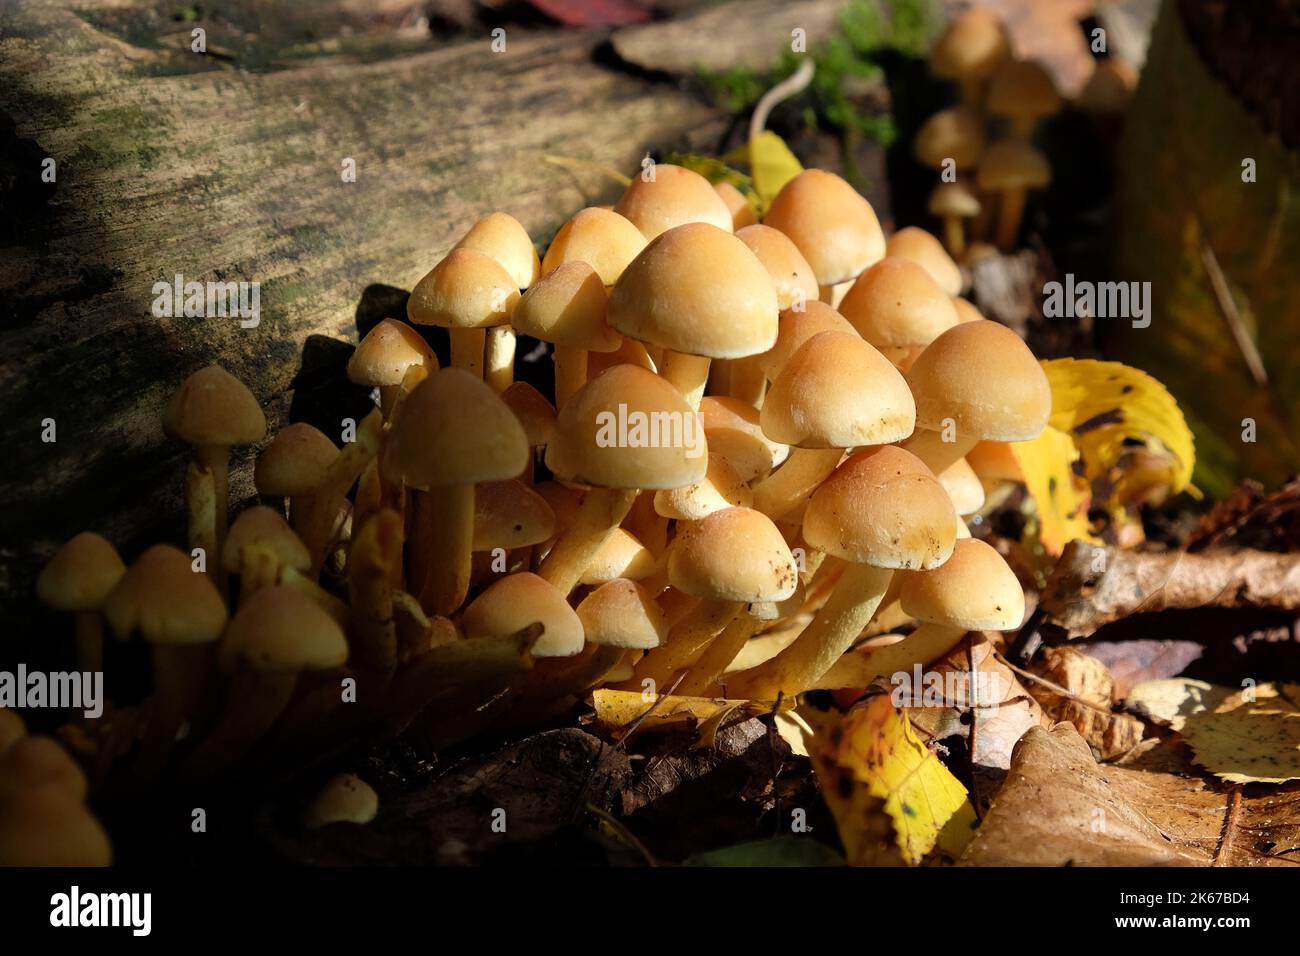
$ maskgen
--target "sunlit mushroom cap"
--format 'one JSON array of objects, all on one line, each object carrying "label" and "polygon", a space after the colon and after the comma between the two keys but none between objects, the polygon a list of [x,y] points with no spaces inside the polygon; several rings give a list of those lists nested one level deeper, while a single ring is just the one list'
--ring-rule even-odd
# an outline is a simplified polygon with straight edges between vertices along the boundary
[{"label": "sunlit mushroom cap", "polygon": [[308,595],[294,587],[281,585],[261,589],[245,599],[232,619],[219,649],[221,663],[228,671],[242,665],[259,672],[294,672],[304,670],[324,670],[341,667],[348,659],[348,648],[345,636],[338,623]]},{"label": "sunlit mushroom cap", "polygon": [[937,217],[955,216],[961,218],[973,218],[979,214],[981,207],[978,197],[963,181],[939,182],[928,199],[927,209],[930,214]]},{"label": "sunlit mushroom cap", "polygon": [[671,229],[689,223],[707,223],[730,233],[733,227],[732,212],[707,179],[692,170],[671,164],[662,163],[654,165],[652,171],[637,173],[613,210],[628,219],[650,240]]},{"label": "sunlit mushroom cap", "polygon": [[513,278],[495,259],[471,249],[455,248],[417,283],[410,296],[407,308],[408,319],[415,325],[432,325],[461,329],[484,328],[508,323],[521,295]]},{"label": "sunlit mushroom cap", "polygon": [[626,218],[613,211],[596,207],[591,207],[579,211],[561,228],[552,241],[542,262],[542,276],[549,275],[565,262],[578,261],[585,262],[593,268],[607,287],[614,285],[626,267],[647,245],[646,237]]},{"label": "sunlit mushroom cap", "polygon": [[963,323],[975,321],[986,321],[985,317],[976,306],[966,299],[955,296],[951,299],[958,318],[958,322]]},{"label": "sunlit mushroom cap", "polygon": [[254,470],[254,483],[259,494],[271,496],[294,496],[309,492],[320,484],[327,470],[339,453],[337,446],[325,435],[308,423],[293,423],[282,428],[259,455]]},{"label": "sunlit mushroom cap", "polygon": [[920,459],[899,447],[887,445],[861,450],[842,463],[812,495],[804,515],[803,534],[809,545],[846,560],[883,568],[936,568],[952,554],[958,519],[947,493]]},{"label": "sunlit mushroom cap", "polygon": [[768,379],[774,380],[795,352],[812,336],[824,331],[834,331],[857,335],[856,331],[848,320],[833,307],[819,300],[813,300],[806,303],[802,310],[786,310],[780,316],[777,342],[770,350],[759,357],[760,366]]},{"label": "sunlit mushroom cap", "polygon": [[809,169],[801,173],[784,186],[775,198],[764,219],[764,224],[777,229],[792,239],[813,269],[819,286],[831,286],[855,277],[884,256],[885,238],[871,204],[839,176],[823,170]]},{"label": "sunlit mushroom cap", "polygon": [[574,261],[562,264],[525,293],[515,311],[511,322],[517,331],[541,340],[572,348],[600,352],[609,352],[618,349],[621,338],[606,322],[609,297],[599,275],[585,262]]},{"label": "sunlit mushroom cap", "polygon": [[970,515],[979,510],[984,504],[985,495],[983,486],[979,478],[965,459],[961,458],[946,468],[936,476],[948,494],[958,515]]},{"label": "sunlit mushroom cap", "polygon": [[68,541],[43,569],[37,580],[37,595],[43,603],[58,610],[69,612],[98,610],[125,572],[125,566],[113,545],[100,535],[84,531]]},{"label": "sunlit mushroom cap", "polygon": [[[106,600],[103,611],[111,628],[120,639],[137,632],[150,644],[177,645],[208,643],[219,638],[227,621],[227,610],[210,576],[202,571],[194,571],[191,556],[171,546],[159,544],[148,549],[128,569]],[[208,561],[219,561],[219,555],[208,555]]]},{"label": "sunlit mushroom cap", "polygon": [[713,358],[739,358],[764,352],[776,341],[778,313],[776,292],[766,269],[750,249],[731,233],[700,222],[676,227],[656,237],[625,271],[610,296],[608,322],[622,334],[680,352]]},{"label": "sunlit mushroom cap", "polygon": [[588,378],[594,378],[602,372],[616,365],[625,364],[633,365],[657,373],[657,367],[644,345],[634,339],[623,337],[618,349],[612,352],[589,352],[587,366]]},{"label": "sunlit mushroom cap", "polygon": [[171,437],[196,446],[230,446],[251,444],[265,437],[267,427],[264,413],[249,389],[240,381],[218,366],[212,365],[191,374],[172,397],[163,417],[164,431]]},{"label": "sunlit mushroom cap", "polygon": [[108,837],[103,828],[80,800],[58,785],[48,784],[19,790],[0,799],[0,867],[104,867],[110,864],[112,855]]},{"label": "sunlit mushroom cap", "polygon": [[789,450],[787,445],[775,441],[763,433],[758,409],[743,400],[725,396],[705,396],[700,402],[700,413],[703,423],[710,455],[716,455],[727,461],[740,477],[747,482],[766,474],[788,457]]},{"label": "sunlit mushroom cap", "polygon": [[425,490],[435,486],[462,485],[515,477],[523,472],[531,450],[523,428],[513,412],[490,387],[474,375],[460,368],[446,368],[430,376],[408,395],[397,412],[385,448],[383,466],[392,475],[414,488]]},{"label": "sunlit mushroom cap", "polygon": [[831,331],[815,334],[794,353],[774,381],[764,401],[760,418],[764,433],[775,440],[807,448],[848,448],[901,441],[913,432],[915,413],[912,395],[900,373],[882,354],[857,335]]},{"label": "sunlit mushroom cap", "polygon": [[556,418],[556,411],[553,405],[534,387],[526,382],[516,381],[506,388],[501,394],[501,398],[514,414],[523,428],[529,445],[534,448],[546,445],[554,433]]},{"label": "sunlit mushroom cap", "polygon": [[882,260],[861,275],[840,304],[840,311],[866,341],[879,348],[895,348],[927,345],[945,331],[957,324],[957,316],[948,293],[941,288],[926,269],[911,259],[890,256]]},{"label": "sunlit mushroom cap", "polygon": [[710,452],[706,475],[700,481],[675,489],[665,489],[654,492],[654,509],[659,515],[676,520],[698,520],[715,511],[733,507],[751,507],[753,502],[752,492],[747,483],[724,456]]},{"label": "sunlit mushroom cap", "polygon": [[466,608],[461,623],[467,637],[503,637],[517,633],[540,621],[544,630],[533,646],[531,653],[535,657],[567,657],[579,653],[583,649],[584,636],[581,622],[558,589],[536,574],[522,572],[502,578],[484,591]]},{"label": "sunlit mushroom cap", "polygon": [[399,386],[411,365],[425,365],[430,371],[438,369],[438,361],[433,352],[416,330],[407,324],[389,319],[384,319],[371,329],[362,339],[348,362],[347,373],[349,381],[366,386]]},{"label": "sunlit mushroom cap", "polygon": [[588,642],[599,645],[637,649],[648,649],[661,645],[667,637],[667,628],[662,611],[646,590],[631,580],[616,578],[601,585],[586,596],[576,609]]},{"label": "sunlit mushroom cap", "polygon": [[514,479],[478,483],[475,492],[475,511],[472,550],[477,551],[489,551],[495,548],[513,549],[543,542],[554,534],[556,526],[555,513],[543,497],[523,483]]},{"label": "sunlit mushroom cap", "polygon": [[746,198],[735,186],[727,182],[714,183],[714,189],[727,207],[731,214],[733,230],[737,231],[756,222],[756,217],[753,208]]},{"label": "sunlit mushroom cap", "polygon": [[983,120],[975,111],[965,106],[957,106],[934,113],[920,126],[913,143],[914,154],[919,161],[934,169],[943,169],[949,160],[958,169],[969,169],[977,164],[985,147],[985,133]]},{"label": "sunlit mushroom cap", "polygon": [[951,21],[931,52],[930,67],[937,76],[953,79],[979,79],[989,76],[1010,54],[1009,44],[1002,24],[996,14],[985,8],[975,6],[969,8]]},{"label": "sunlit mushroom cap", "polygon": [[565,404],[558,417],[556,434],[546,450],[546,465],[562,480],[612,488],[637,489],[675,488],[701,479],[707,470],[707,443],[698,418],[677,389],[655,374],[629,364],[612,367],[587,383]]},{"label": "sunlit mushroom cap", "polygon": [[364,825],[372,822],[378,813],[379,801],[376,791],[362,779],[353,774],[343,773],[331,778],[313,798],[304,811],[303,822],[307,828],[314,829],[334,823],[344,822]]},{"label": "sunlit mushroom cap", "polygon": [[703,519],[681,526],[668,552],[668,580],[673,587],[697,597],[746,603],[784,600],[794,593],[798,583],[797,566],[786,542],[770,518],[749,508],[730,508],[711,513]]},{"label": "sunlit mushroom cap", "polygon": [[778,306],[782,311],[798,304],[817,300],[819,292],[818,284],[812,268],[792,240],[777,230],[765,225],[755,224],[741,229],[735,234],[757,257],[769,274],[777,295]]},{"label": "sunlit mushroom cap", "polygon": [[580,583],[586,585],[598,585],[617,578],[625,578],[631,580],[641,580],[652,574],[656,568],[655,557],[636,536],[621,527],[612,530],[590,561],[580,577]]},{"label": "sunlit mushroom cap", "polygon": [[961,270],[938,239],[923,229],[916,227],[907,227],[895,233],[888,241],[886,249],[886,261],[891,258],[907,259],[921,266],[947,296],[957,295],[961,290],[963,283]]},{"label": "sunlit mushroom cap", "polygon": [[271,558],[276,565],[291,567],[301,572],[310,568],[312,560],[310,551],[279,513],[267,506],[255,506],[240,513],[231,526],[223,546],[222,561],[225,571],[239,573],[248,557],[257,553]]},{"label": "sunlit mushroom cap", "polygon": [[1043,67],[1033,61],[1006,60],[994,73],[988,89],[987,108],[991,114],[1027,120],[1035,120],[1055,114],[1061,109],[1062,101],[1051,77]]},{"label": "sunlit mushroom cap", "polygon": [[917,426],[939,432],[951,418],[959,434],[998,441],[1021,441],[1036,438],[1045,426],[1051,411],[1051,392],[1041,366],[1018,335],[1003,325],[987,321],[961,323],[945,332],[923,351],[906,375],[917,399]]},{"label": "sunlit mushroom cap", "polygon": [[498,262],[505,270],[519,289],[527,288],[538,279],[540,272],[540,261],[535,248],[527,232],[519,221],[507,213],[498,211],[492,213],[476,222],[455,247],[483,253]]},{"label": "sunlit mushroom cap", "polygon": [[906,614],[923,621],[949,625],[970,630],[1011,630],[1020,626],[1024,618],[1025,606],[1023,590],[1014,573],[997,551],[982,540],[967,538],[957,542],[950,558],[943,566],[930,571],[905,573],[902,577],[899,593],[900,606]]}]

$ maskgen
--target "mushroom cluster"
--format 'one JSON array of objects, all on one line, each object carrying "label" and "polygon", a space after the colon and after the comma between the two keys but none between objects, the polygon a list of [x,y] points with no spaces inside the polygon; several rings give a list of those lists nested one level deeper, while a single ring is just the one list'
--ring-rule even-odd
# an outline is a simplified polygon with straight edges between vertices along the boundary
[{"label": "mushroom cluster", "polygon": [[[46,570],[41,594],[53,607],[75,614],[82,659],[97,661],[101,620],[119,640],[138,635],[152,648],[153,688],[125,741],[84,736],[145,782],[166,773],[197,780],[256,761],[284,761],[315,745],[335,746],[350,733],[413,731],[443,742],[567,711],[596,687],[778,701],[817,687],[843,686],[845,661],[882,673],[941,658],[968,629],[1018,626],[1024,595],[1000,555],[970,538],[963,519],[984,504],[984,488],[965,455],[1037,436],[1051,402],[1044,373],[1021,339],[959,298],[961,271],[936,238],[916,228],[886,237],[869,202],[836,174],[810,168],[787,183],[762,219],[692,170],[663,164],[644,170],[612,209],[586,208],[570,218],[540,258],[521,223],[500,211],[481,221],[414,287],[405,322],[385,319],[363,337],[347,369],[352,382],[377,389],[378,406],[341,447],[311,425],[292,423],[266,442],[263,412],[244,384],[213,366],[183,382],[164,419],[168,432],[195,447],[187,484],[189,549],[157,544],[124,568],[110,544],[89,534],[71,541]],[[513,345],[519,333],[550,343],[555,372],[552,396],[514,378]],[[228,450],[261,443],[253,476],[260,499],[226,522]],[[882,617],[921,623],[901,644],[844,658]],[[449,330],[451,365],[442,368],[419,329],[434,324]]]}]

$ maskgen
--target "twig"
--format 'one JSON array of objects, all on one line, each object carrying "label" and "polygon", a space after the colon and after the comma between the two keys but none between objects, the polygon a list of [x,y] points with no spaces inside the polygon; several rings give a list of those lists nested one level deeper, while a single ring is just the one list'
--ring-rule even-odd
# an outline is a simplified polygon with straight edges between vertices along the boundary
[{"label": "twig", "polygon": [[796,95],[806,89],[814,77],[815,67],[812,58],[805,56],[795,73],[766,92],[758,102],[751,117],[748,133],[748,140],[752,142],[757,136],[763,132],[772,109],[782,101]]},{"label": "twig", "polygon": [[1231,850],[1237,829],[1237,822],[1242,800],[1242,787],[1238,785],[1233,787],[1229,800],[1223,832],[1212,863],[1213,866],[1219,866],[1228,865],[1227,860]]},{"label": "twig", "polygon": [[1214,252],[1208,243],[1202,240],[1201,257],[1220,309],[1256,385],[1263,387],[1268,384],[1268,375],[1258,348],[1245,325]]},{"label": "twig", "polygon": [[1048,688],[1054,692],[1070,700],[1088,708],[1108,716],[1114,716],[1115,712],[1111,709],[1095,704],[1077,695],[1058,684],[1040,676],[1020,668],[1010,662],[1000,653],[994,651],[994,658],[1018,675]]},{"label": "twig", "polygon": [[632,846],[642,857],[649,867],[658,867],[658,862],[645,845],[619,820],[611,814],[591,803],[586,803],[586,809],[615,831],[622,840]]}]

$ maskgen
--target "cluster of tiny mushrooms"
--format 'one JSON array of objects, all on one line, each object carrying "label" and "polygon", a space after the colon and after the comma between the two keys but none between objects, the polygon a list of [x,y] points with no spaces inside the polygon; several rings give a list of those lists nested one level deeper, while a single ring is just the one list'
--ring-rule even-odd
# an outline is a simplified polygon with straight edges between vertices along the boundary
[{"label": "cluster of tiny mushrooms", "polygon": [[[970,630],[1013,630],[1025,613],[1022,587],[997,550],[970,535],[963,517],[980,511],[988,491],[1020,477],[1006,443],[1036,438],[1050,415],[1050,390],[1040,365],[1020,338],[960,297],[966,218],[998,196],[997,241],[1015,241],[1025,190],[1045,184],[1048,165],[1027,141],[1037,121],[1059,103],[1045,73],[1010,57],[1001,25],[976,9],[955,20],[934,51],[934,70],[959,82],[964,103],[933,118],[915,143],[921,159],[976,169],[977,190],[943,182],[934,196],[949,247],[915,226],[886,237],[869,202],[836,174],[809,168],[781,189],[760,223],[739,190],[665,163],[639,173],[615,205],[576,212],[540,258],[522,224],[502,211],[478,221],[411,292],[406,322],[383,320],[363,337],[347,367],[350,381],[378,390],[379,404],[342,447],[308,423],[288,424],[259,450],[253,479],[261,501],[227,521],[228,452],[267,439],[264,411],[242,382],[213,365],[183,381],[162,416],[166,434],[194,448],[186,479],[189,549],[159,543],[126,567],[109,541],[88,531],[67,542],[39,576],[39,598],[73,617],[81,668],[101,668],[105,625],[116,639],[142,638],[152,650],[153,692],[142,707],[115,711],[68,734],[94,781],[130,754],[133,779],[210,779],[263,751],[275,756],[365,722],[392,732],[455,723],[462,734],[565,711],[596,688],[791,703],[805,690],[854,688],[942,657]],[[109,842],[84,804],[88,773],[52,738],[25,734],[17,714],[0,710],[0,862],[106,862]],[[374,817],[374,792],[353,776],[335,779],[308,809],[308,823]],[[512,378],[516,332],[551,343],[556,385],[552,398]],[[702,425],[704,441],[601,440],[609,420]],[[452,365],[442,369],[418,328],[446,328]],[[987,117],[1002,122],[1008,137],[983,148]],[[357,704],[341,703],[342,678],[356,680]],[[914,623],[906,637],[878,635]]]}]

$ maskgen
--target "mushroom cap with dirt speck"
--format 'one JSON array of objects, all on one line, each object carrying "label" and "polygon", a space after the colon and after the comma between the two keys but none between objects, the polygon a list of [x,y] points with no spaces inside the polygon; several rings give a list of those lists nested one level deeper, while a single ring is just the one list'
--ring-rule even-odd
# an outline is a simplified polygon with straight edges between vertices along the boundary
[{"label": "mushroom cap with dirt speck", "polygon": [[930,67],[936,75],[951,79],[979,79],[989,76],[1010,54],[1010,45],[1001,20],[991,10],[975,6],[954,17],[931,50]]},{"label": "mushroom cap with dirt speck", "polygon": [[395,416],[384,451],[383,468],[409,486],[422,490],[440,486],[463,485],[516,477],[524,471],[531,451],[525,431],[513,412],[489,386],[473,374],[458,368],[447,368],[434,373],[406,397]]},{"label": "mushroom cap with dirt speck", "polygon": [[940,483],[948,494],[958,515],[971,515],[983,506],[985,497],[984,488],[978,477],[965,459],[961,458],[951,464],[936,476]]},{"label": "mushroom cap with dirt speck", "polygon": [[900,258],[911,261],[922,267],[947,296],[955,296],[961,291],[963,280],[961,270],[937,238],[925,230],[918,227],[904,227],[888,239],[886,250],[886,262],[891,258]]},{"label": "mushroom cap with dirt speck", "polygon": [[634,224],[650,242],[668,230],[689,223],[707,223],[730,233],[733,227],[732,212],[710,182],[698,173],[677,165],[663,163],[653,166],[653,176],[648,172],[637,173],[613,209]]},{"label": "mushroom cap with dirt speck", "polygon": [[589,207],[578,212],[563,225],[552,241],[542,262],[542,276],[549,275],[565,262],[584,261],[595,270],[607,287],[613,286],[627,266],[647,245],[646,237],[629,221],[617,212],[597,207]]},{"label": "mushroom cap with dirt speck", "polygon": [[0,799],[0,867],[37,867],[70,866],[105,867],[110,864],[112,855],[108,837],[103,828],[81,801],[60,786],[47,784],[18,791]]},{"label": "mushroom cap with dirt speck", "polygon": [[[560,410],[555,436],[547,448],[545,462],[558,479],[610,488],[633,489],[676,488],[701,479],[707,470],[707,442],[698,418],[677,389],[655,374],[635,366],[621,365],[608,369],[584,385]],[[636,441],[632,429],[638,421],[646,424],[663,423],[668,433],[649,427],[641,429],[646,442]],[[619,423],[629,422],[628,435],[619,435]]]},{"label": "mushroom cap with dirt speck", "polygon": [[913,143],[913,153],[920,162],[933,169],[944,169],[949,161],[958,169],[970,169],[978,163],[985,147],[986,140],[983,120],[977,112],[965,106],[957,106],[934,113],[920,126]]},{"label": "mushroom cap with dirt speck", "polygon": [[517,633],[538,622],[542,623],[543,631],[530,650],[533,657],[566,657],[578,654],[583,649],[584,635],[580,620],[558,589],[539,576],[530,572],[521,572],[502,578],[482,592],[465,610],[461,625],[467,637],[502,637]]},{"label": "mushroom cap with dirt speck", "polygon": [[792,240],[783,233],[767,225],[755,224],[740,229],[736,235],[760,261],[769,274],[777,295],[778,309],[785,310],[797,304],[818,300],[819,288],[812,268]]},{"label": "mushroom cap with dirt speck", "polygon": [[828,331],[812,336],[794,353],[771,386],[759,415],[764,433],[775,440],[805,448],[849,448],[900,441],[912,433],[916,419],[913,398],[902,375],[882,354],[856,334]]},{"label": "mushroom cap with dirt speck", "polygon": [[258,457],[254,471],[254,485],[260,494],[271,496],[294,496],[308,493],[318,486],[332,463],[339,453],[338,447],[322,432],[310,424],[300,422],[287,425],[279,431]]},{"label": "mushroom cap with dirt speck", "polygon": [[793,354],[812,336],[824,331],[834,331],[856,335],[856,331],[848,320],[829,304],[814,299],[805,303],[803,310],[786,310],[780,315],[777,343],[759,358],[760,366],[769,380],[774,380],[785,366]]},{"label": "mushroom cap with dirt speck", "polygon": [[1051,411],[1051,391],[1041,365],[1018,335],[1007,327],[988,320],[958,324],[940,336],[923,351],[906,375],[916,397],[917,425],[922,428],[940,432],[949,418],[955,425],[958,434],[982,440],[1021,441],[1037,438],[1045,426]]},{"label": "mushroom cap with dirt speck", "polygon": [[120,580],[126,569],[117,551],[108,540],[92,532],[83,532],[70,539],[43,568],[37,580],[37,595],[42,602],[57,610],[68,612],[97,610]]},{"label": "mushroom cap with dirt speck", "polygon": [[655,491],[654,508],[657,514],[667,518],[679,520],[700,520],[715,511],[733,507],[752,507],[753,493],[743,477],[721,454],[710,453],[706,474],[702,480],[680,488]]},{"label": "mushroom cap with dirt speck", "polygon": [[925,268],[909,258],[887,257],[862,274],[841,302],[840,311],[866,341],[879,348],[903,348],[927,345],[948,329],[959,323],[948,292],[941,288]]},{"label": "mushroom cap with dirt speck", "polygon": [[4,753],[16,742],[26,736],[26,726],[20,714],[9,708],[0,707],[0,754]]},{"label": "mushroom cap with dirt speck", "polygon": [[606,582],[589,593],[577,607],[576,612],[582,624],[588,642],[599,645],[635,649],[647,649],[659,646],[666,639],[667,627],[662,611],[646,590],[633,581],[623,578],[616,578]]},{"label": "mushroom cap with dirt speck", "polygon": [[540,260],[530,237],[520,222],[508,213],[497,211],[477,221],[457,244],[454,248],[471,250],[487,255],[501,265],[509,275],[517,288],[526,289],[539,278],[540,270]]},{"label": "mushroom cap with dirt speck", "polygon": [[526,382],[515,381],[502,392],[500,397],[510,409],[523,427],[529,446],[534,448],[546,445],[554,433],[556,418],[556,411],[552,403],[533,386]]},{"label": "mushroom cap with dirt speck", "polygon": [[986,106],[989,112],[995,115],[1027,120],[1036,120],[1055,114],[1061,109],[1062,100],[1050,75],[1043,67],[1033,61],[1007,60],[993,74],[989,87]]},{"label": "mushroom cap with dirt speck", "polygon": [[415,329],[405,323],[385,318],[372,328],[361,340],[347,363],[347,378],[353,383],[365,386],[399,386],[410,367],[424,364],[430,371],[438,369],[437,357]]},{"label": "mushroom cap with dirt speck", "polygon": [[861,450],[842,463],[812,495],[804,515],[803,534],[809,545],[846,560],[881,568],[904,569],[934,568],[947,561],[954,548],[957,517],[947,493],[920,459],[899,447],[889,445]]},{"label": "mushroom cap with dirt speck", "polygon": [[216,364],[197,371],[188,377],[171,399],[163,417],[163,427],[167,435],[195,446],[225,447],[255,443],[265,436],[267,428],[265,416],[256,399],[244,384]]},{"label": "mushroom cap with dirt speck", "polygon": [[540,543],[551,537],[556,528],[556,516],[546,499],[522,482],[514,479],[478,483],[475,490],[475,509],[472,551],[489,551],[496,548],[513,549]]},{"label": "mushroom cap with dirt speck", "polygon": [[700,520],[681,526],[668,552],[668,582],[676,589],[696,597],[749,603],[784,600],[793,594],[798,584],[798,568],[787,543],[774,523],[760,512],[747,508],[728,508],[710,514]]},{"label": "mushroom cap with dirt speck", "polygon": [[88,788],[87,779],[81,768],[63,747],[53,738],[41,735],[23,736],[0,754],[0,799],[20,789],[48,785],[57,786],[78,800],[85,800]]},{"label": "mushroom cap with dirt speck", "polygon": [[1024,619],[1025,605],[1023,590],[1015,574],[997,551],[984,541],[968,538],[956,542],[951,558],[939,568],[930,571],[905,573],[900,583],[899,598],[902,611],[918,620],[974,630],[1006,631],[1020,627]]},{"label": "mushroom cap with dirt speck", "polygon": [[1004,140],[990,146],[980,163],[977,173],[977,181],[980,189],[991,192],[1018,189],[1038,189],[1046,187],[1051,182],[1051,169],[1046,156],[1032,145],[1014,140]]},{"label": "mushroom cap with dirt speck", "polygon": [[311,567],[311,552],[280,514],[271,508],[259,505],[243,510],[231,525],[223,546],[222,567],[230,573],[239,573],[243,567],[246,556],[255,553],[271,556],[277,566],[291,567],[299,571],[305,571]]},{"label": "mushroom cap with dirt speck", "polygon": [[637,537],[620,526],[612,530],[590,561],[580,577],[580,583],[584,585],[599,585],[617,578],[640,580],[649,576],[657,569],[654,556]]},{"label": "mushroom cap with dirt speck", "polygon": [[742,193],[733,184],[726,182],[714,183],[715,191],[723,201],[731,214],[733,231],[737,231],[757,222],[754,209]]},{"label": "mushroom cap with dirt speck", "polygon": [[884,256],[885,239],[875,212],[870,203],[839,176],[823,170],[809,169],[801,173],[785,185],[775,198],[763,220],[764,224],[779,230],[791,239],[813,268],[819,286],[830,286],[854,278]]},{"label": "mushroom cap with dirt speck", "polygon": [[699,410],[705,431],[709,452],[726,460],[743,480],[748,482],[766,474],[788,457],[789,449],[785,444],[774,441],[763,433],[758,409],[743,400],[727,396],[705,396],[701,401]]},{"label": "mushroom cap with dirt speck", "polygon": [[544,341],[571,348],[600,352],[616,351],[622,339],[606,322],[609,297],[599,275],[585,262],[575,261],[565,263],[541,280],[524,294],[514,312],[512,323],[517,331]]},{"label": "mushroom cap with dirt speck", "polygon": [[[182,645],[208,643],[220,638],[227,621],[227,609],[210,576],[194,569],[191,556],[174,547],[160,544],[147,549],[127,570],[104,604],[103,613],[114,633],[121,639],[138,632],[148,643],[162,645]],[[219,555],[209,555],[208,561],[219,561]]]},{"label": "mushroom cap with dirt speck", "polygon": [[746,244],[729,232],[705,223],[689,223],[666,231],[650,242],[624,272],[610,295],[608,323],[626,336],[684,353],[712,358],[741,358],[768,350],[776,340],[779,311],[776,292],[766,269]]},{"label": "mushroom cap with dirt speck", "polygon": [[292,586],[279,585],[261,589],[245,599],[231,621],[218,651],[222,667],[229,672],[241,665],[258,672],[294,672],[306,670],[326,670],[343,666],[348,657],[348,644],[339,623],[310,596]]},{"label": "mushroom cap with dirt speck", "polygon": [[932,215],[938,217],[954,216],[960,218],[973,218],[980,214],[981,204],[976,194],[963,182],[939,182],[931,193],[928,200],[927,211]]},{"label": "mushroom cap with dirt speck", "polygon": [[304,810],[303,823],[309,829],[314,829],[334,823],[351,823],[363,825],[372,822],[378,813],[379,804],[378,795],[370,785],[354,774],[344,773],[331,778],[316,794]]},{"label": "mushroom cap with dirt speck", "polygon": [[408,299],[407,316],[413,325],[433,325],[454,329],[486,328],[508,323],[521,295],[513,279],[503,266],[489,256],[471,249],[459,248],[453,250],[416,284]]}]

